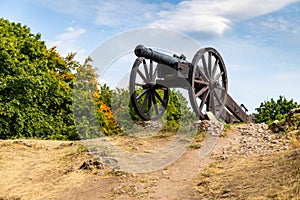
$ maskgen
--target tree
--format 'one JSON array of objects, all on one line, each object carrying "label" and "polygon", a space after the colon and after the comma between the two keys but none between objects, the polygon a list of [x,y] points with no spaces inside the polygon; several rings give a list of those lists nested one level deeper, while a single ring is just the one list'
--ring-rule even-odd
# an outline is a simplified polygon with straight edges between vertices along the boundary
[{"label": "tree", "polygon": [[77,135],[72,114],[71,101],[72,103],[72,84],[75,77],[72,73],[68,65],[59,55],[54,49],[47,50],[45,43],[41,39],[41,34],[31,34],[29,28],[18,23],[10,22],[1,18],[0,21],[0,84],[0,138],[3,139],[17,137],[32,137],[47,138],[70,139],[76,139]]},{"label": "tree", "polygon": [[73,93],[73,110],[75,118],[75,122],[78,129],[79,134],[82,139],[94,138],[99,137],[104,135],[111,135],[120,133],[121,131],[114,119],[114,117],[111,111],[109,106],[107,106],[103,100],[106,100],[106,102],[110,102],[110,93],[108,86],[102,87],[103,89],[99,88],[99,84],[97,80],[98,77],[94,69],[90,63],[92,60],[89,56],[85,61],[83,65],[77,64],[76,73],[77,78]]},{"label": "tree", "polygon": [[260,123],[264,122],[268,124],[272,123],[275,119],[280,121],[285,120],[285,118],[291,109],[298,107],[299,105],[292,99],[288,101],[285,97],[281,96],[278,97],[280,98],[276,101],[272,98],[268,101],[263,101],[265,102],[261,103],[259,107],[255,109],[258,113],[254,113],[255,119],[256,122]]},{"label": "tree", "polygon": [[111,104],[113,91],[111,90],[110,89],[108,85],[104,84],[105,85],[101,85],[100,88],[100,92],[101,94],[99,100],[106,104],[107,106],[111,107]]}]

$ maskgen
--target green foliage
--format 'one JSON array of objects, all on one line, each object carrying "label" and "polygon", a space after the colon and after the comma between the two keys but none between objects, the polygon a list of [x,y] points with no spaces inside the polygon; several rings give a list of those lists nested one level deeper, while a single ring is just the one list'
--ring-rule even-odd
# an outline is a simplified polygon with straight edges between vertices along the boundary
[{"label": "green foliage", "polygon": [[97,74],[95,72],[93,67],[88,63],[93,60],[88,57],[83,65],[79,65],[76,69],[77,73],[77,77],[76,84],[74,88],[73,97],[73,110],[75,118],[75,122],[80,136],[83,139],[95,138],[103,136],[103,134],[107,135],[111,135],[120,133],[121,131],[118,127],[115,121],[112,113],[110,109],[101,99],[105,99],[107,102],[111,100],[107,96],[110,92],[108,86],[102,87],[106,89],[101,92],[98,88]]},{"label": "green foliage", "polygon": [[281,96],[278,97],[280,98],[276,101],[272,98],[268,101],[263,101],[265,102],[261,103],[259,107],[255,109],[258,113],[254,113],[255,119],[256,122],[259,123],[266,122],[264,123],[271,124],[274,120],[283,121],[291,109],[298,107],[298,104],[292,99],[288,101],[285,97]]},{"label": "green foliage", "polygon": [[[186,126],[190,123],[196,119],[195,114],[189,109],[187,100],[180,91],[172,90],[171,89],[167,109],[161,120],[163,126],[162,131],[172,131],[176,132],[180,126]],[[129,89],[122,89],[118,88],[115,90],[113,90],[112,99],[112,109],[117,122],[120,127],[124,130],[128,132],[132,129],[135,130],[137,122],[141,121],[140,117],[136,113],[131,103],[130,98]]]},{"label": "green foliage", "polygon": [[166,114],[165,119],[163,117],[163,130],[166,131],[177,131],[180,126],[187,126],[196,119],[196,115],[192,112],[188,106],[188,103],[186,99],[180,91],[172,90],[171,89],[169,99],[168,106],[166,110]]},{"label": "green foliage", "polygon": [[140,119],[135,112],[130,100],[130,96],[129,91],[128,89],[120,88],[116,88],[116,89],[112,91],[112,106],[111,108],[114,114],[116,120],[119,126],[122,130],[127,132],[132,129],[134,128],[134,122],[136,121],[140,121]]},{"label": "green foliage", "polygon": [[[71,104],[72,85],[74,78],[67,63],[56,53],[54,49],[47,50],[44,42],[40,40],[41,34],[31,34],[29,28],[20,24],[12,23],[1,18],[0,21],[0,84],[0,138],[3,139],[18,137],[33,137],[57,139],[76,139],[77,135],[73,119]],[[62,76],[61,71],[63,71],[66,76]]]},{"label": "green foliage", "polygon": [[108,85],[104,84],[105,85],[101,85],[100,88],[100,92],[101,94],[99,100],[104,103],[108,106],[111,107],[111,103],[113,91],[111,90],[110,89]]}]

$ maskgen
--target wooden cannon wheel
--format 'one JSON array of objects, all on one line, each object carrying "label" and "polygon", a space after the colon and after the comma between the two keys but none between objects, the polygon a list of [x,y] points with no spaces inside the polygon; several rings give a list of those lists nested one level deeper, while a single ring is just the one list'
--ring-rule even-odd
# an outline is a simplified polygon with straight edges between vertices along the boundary
[{"label": "wooden cannon wheel", "polygon": [[140,117],[144,120],[156,120],[160,118],[164,113],[166,109],[168,103],[169,97],[169,88],[162,85],[156,84],[157,74],[157,69],[154,65],[158,64],[153,61],[139,56],[136,60],[132,68],[130,78],[130,83],[129,87],[131,99],[131,102],[135,110],[139,117]]},{"label": "wooden cannon wheel", "polygon": [[189,75],[189,79],[191,86],[188,91],[189,91],[189,96],[192,108],[196,114],[201,119],[206,119],[207,117],[205,113],[208,111],[212,112],[218,119],[221,115],[225,107],[228,84],[227,74],[224,62],[218,51],[210,47],[199,49],[195,55],[192,62],[193,68],[191,68]]}]

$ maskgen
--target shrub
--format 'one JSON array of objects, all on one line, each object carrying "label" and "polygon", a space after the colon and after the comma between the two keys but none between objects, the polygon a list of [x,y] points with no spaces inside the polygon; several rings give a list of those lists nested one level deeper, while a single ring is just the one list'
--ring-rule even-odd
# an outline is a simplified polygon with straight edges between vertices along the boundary
[{"label": "shrub", "polygon": [[[196,119],[195,115],[188,106],[188,102],[181,92],[175,90],[171,90],[170,93],[168,105],[165,113],[160,120],[163,126],[161,131],[169,131],[176,132],[180,126],[186,126]],[[116,120],[119,126],[120,127],[127,132],[131,132],[131,129],[136,130],[137,129],[136,125],[141,119],[136,113],[131,103],[130,98],[129,89],[122,89],[118,88],[115,90],[113,90],[112,99],[112,109]]]},{"label": "shrub", "polygon": [[284,121],[287,115],[291,109],[298,107],[298,104],[292,99],[288,101],[285,97],[279,95],[279,99],[275,101],[272,97],[269,101],[263,101],[265,102],[261,103],[259,107],[255,109],[258,113],[254,113],[256,123],[260,123],[265,122],[265,123],[270,124],[275,120],[282,121]]},{"label": "shrub", "polygon": [[44,41],[41,41],[41,34],[31,34],[29,28],[18,23],[10,22],[0,18],[0,105],[0,139],[4,139],[20,137],[30,137],[64,139],[77,139],[77,135],[74,123],[71,105],[72,101],[72,84],[75,77],[67,63],[59,55],[54,48],[48,50]]}]

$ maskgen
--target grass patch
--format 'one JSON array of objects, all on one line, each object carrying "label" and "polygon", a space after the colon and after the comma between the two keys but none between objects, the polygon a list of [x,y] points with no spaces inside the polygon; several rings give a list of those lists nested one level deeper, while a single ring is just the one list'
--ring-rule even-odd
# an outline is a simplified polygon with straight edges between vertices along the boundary
[{"label": "grass patch", "polygon": [[116,170],[112,170],[108,172],[109,175],[116,176],[127,176],[128,173],[123,171]]},{"label": "grass patch", "polygon": [[153,138],[158,139],[167,138],[175,136],[177,133],[175,132],[161,131],[160,132],[153,136]]},{"label": "grass patch", "polygon": [[229,132],[231,129],[231,125],[229,124],[224,124],[224,127],[223,132]]},{"label": "grass patch", "polygon": [[200,149],[202,147],[202,143],[205,138],[207,134],[207,131],[197,131],[194,137],[194,139],[192,143],[189,147],[189,148],[194,149]]},{"label": "grass patch", "polygon": [[192,149],[200,149],[201,147],[201,145],[199,144],[191,144],[189,147]]},{"label": "grass patch", "polygon": [[245,157],[237,157],[229,161],[218,162],[217,165],[211,166],[202,171],[196,184],[197,189],[198,191],[196,196],[200,199],[266,199],[270,198],[275,199],[300,199],[300,149],[296,149],[267,156],[260,156],[244,158]]},{"label": "grass patch", "polygon": [[77,153],[79,154],[83,154],[88,152],[88,148],[84,145],[80,145],[77,149]]}]

